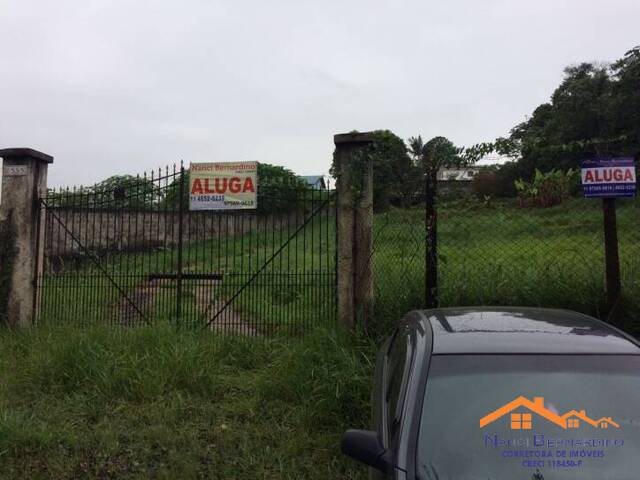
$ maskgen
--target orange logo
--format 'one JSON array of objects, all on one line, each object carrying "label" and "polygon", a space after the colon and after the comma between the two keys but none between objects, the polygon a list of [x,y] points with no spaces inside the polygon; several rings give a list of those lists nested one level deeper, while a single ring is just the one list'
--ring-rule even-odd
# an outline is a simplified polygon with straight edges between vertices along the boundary
[{"label": "orange logo", "polygon": [[611,417],[603,417],[597,420],[594,420],[587,416],[585,410],[578,411],[573,409],[563,415],[559,415],[544,406],[544,397],[534,397],[533,401],[521,396],[492,412],[480,419],[480,429],[492,423],[506,415],[510,414],[510,426],[512,430],[532,430],[534,419],[534,414],[564,429],[575,429],[580,427],[584,423],[588,424],[595,428],[605,429],[611,427],[620,428],[619,424],[613,421]]}]

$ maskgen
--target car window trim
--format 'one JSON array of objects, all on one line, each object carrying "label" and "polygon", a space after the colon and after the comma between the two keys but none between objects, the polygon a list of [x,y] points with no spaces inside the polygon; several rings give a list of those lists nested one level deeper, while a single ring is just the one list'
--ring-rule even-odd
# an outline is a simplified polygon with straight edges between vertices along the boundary
[{"label": "car window trim", "polygon": [[[394,334],[393,339],[390,343],[383,361],[383,374],[382,409],[381,415],[382,421],[382,439],[384,448],[391,448],[393,439],[390,431],[391,423],[398,414],[398,409],[400,409],[399,415],[401,422],[397,430],[398,434],[402,428],[402,413],[404,406],[407,389],[407,385],[409,380],[414,358],[415,346],[415,334],[413,330],[406,331],[406,326],[398,328]],[[408,342],[403,366],[401,386],[393,418],[389,418],[388,404],[389,370],[389,363],[390,353],[394,343],[400,335]]]}]

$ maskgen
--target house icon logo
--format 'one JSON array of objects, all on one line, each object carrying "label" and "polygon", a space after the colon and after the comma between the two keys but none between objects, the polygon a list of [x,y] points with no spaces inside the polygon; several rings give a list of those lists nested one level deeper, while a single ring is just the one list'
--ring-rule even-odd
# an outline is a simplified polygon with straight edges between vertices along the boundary
[{"label": "house icon logo", "polygon": [[611,417],[605,417],[595,420],[586,415],[586,410],[573,410],[561,415],[545,407],[544,397],[535,397],[531,400],[523,396],[519,397],[490,413],[480,419],[480,428],[483,428],[492,423],[508,415],[510,419],[510,426],[511,430],[532,430],[534,422],[541,418],[558,426],[564,429],[576,429],[585,424],[595,428],[605,429],[610,428],[620,428],[620,425],[614,421]]}]

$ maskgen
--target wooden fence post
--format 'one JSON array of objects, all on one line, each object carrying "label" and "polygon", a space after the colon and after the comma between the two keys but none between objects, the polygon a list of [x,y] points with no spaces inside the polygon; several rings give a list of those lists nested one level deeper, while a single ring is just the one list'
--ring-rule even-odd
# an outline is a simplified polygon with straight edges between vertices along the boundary
[{"label": "wooden fence post", "polygon": [[6,298],[0,298],[0,314],[10,325],[25,326],[30,325],[35,319],[37,303],[36,273],[42,270],[44,248],[43,244],[44,232],[44,210],[40,207],[39,198],[46,195],[48,165],[53,162],[53,157],[28,148],[12,148],[0,150],[0,155],[3,159],[2,185],[0,203],[0,222],[5,223],[4,227],[12,230],[10,245],[2,245],[0,248],[11,248],[14,254],[2,256],[2,264],[0,268],[8,277],[8,286],[4,290]]},{"label": "wooden fence post", "polygon": [[[370,133],[351,133],[334,135],[337,176],[337,306],[339,323],[351,329],[355,326],[356,319],[366,315],[371,316],[373,309],[373,279],[371,262],[372,248],[372,211],[373,187],[371,162],[366,155],[360,169],[354,168],[354,154],[361,152],[364,154],[366,149],[373,141]],[[355,178],[357,174],[360,178]]]}]

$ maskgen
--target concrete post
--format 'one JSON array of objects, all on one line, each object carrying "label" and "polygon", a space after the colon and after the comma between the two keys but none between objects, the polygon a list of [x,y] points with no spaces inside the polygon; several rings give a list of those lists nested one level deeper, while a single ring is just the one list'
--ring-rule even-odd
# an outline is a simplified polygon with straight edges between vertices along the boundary
[{"label": "concrete post", "polygon": [[366,157],[362,172],[361,191],[359,197],[356,201],[355,214],[354,252],[355,286],[354,296],[356,321],[367,323],[372,318],[374,302],[373,267],[372,257],[373,253],[373,166],[370,158]]},{"label": "concrete post", "polygon": [[[372,180],[370,176],[372,171],[370,165],[365,165],[365,172],[359,172],[364,178],[354,178],[355,169],[352,169],[354,153],[361,151],[373,142],[370,132],[334,135],[336,165],[338,170],[337,189],[338,196],[337,215],[337,291],[338,320],[341,324],[352,329],[358,316],[372,313],[373,297],[371,267],[371,233],[372,219],[368,218],[366,212],[372,209]],[[358,197],[354,198],[354,185],[359,185]],[[356,214],[356,210],[362,213]],[[364,240],[364,244],[358,243]]]},{"label": "concrete post", "polygon": [[44,212],[40,207],[38,198],[46,195],[48,165],[53,162],[53,157],[28,148],[12,148],[0,150],[0,155],[3,159],[2,187],[0,201],[0,223],[13,232],[12,241],[15,254],[11,258],[3,257],[4,265],[0,265],[0,269],[9,272],[9,282],[6,301],[0,300],[0,304],[6,307],[5,317],[12,326],[28,326],[35,320],[36,298],[36,273],[42,269],[44,250],[43,246],[44,230]]}]

